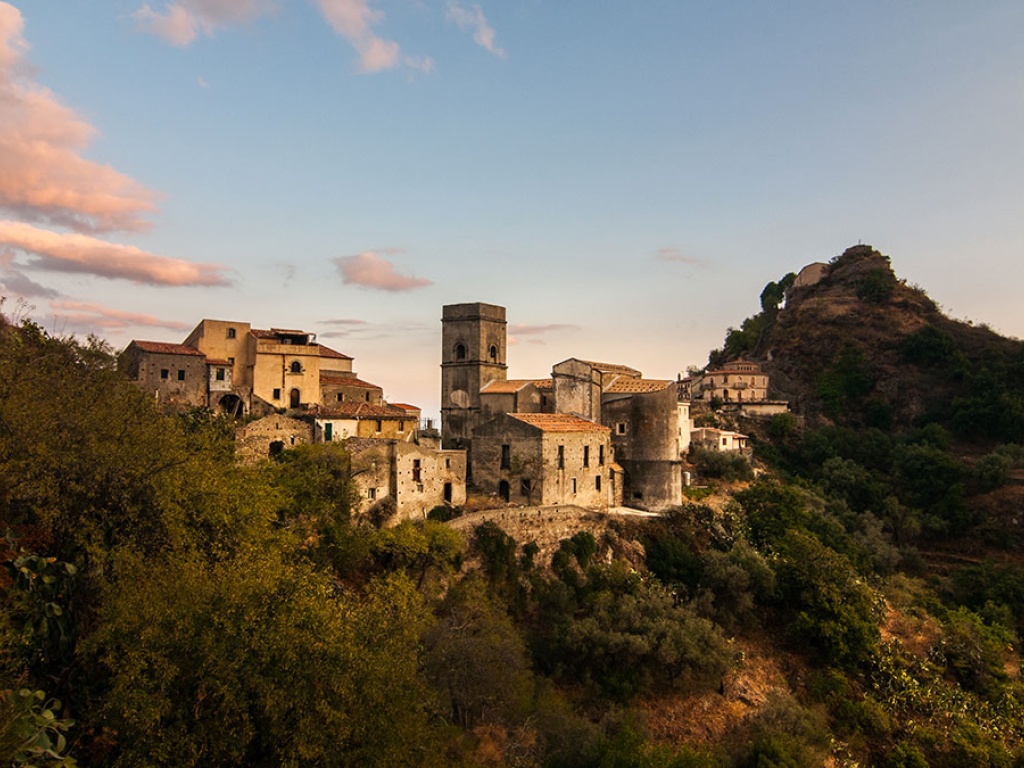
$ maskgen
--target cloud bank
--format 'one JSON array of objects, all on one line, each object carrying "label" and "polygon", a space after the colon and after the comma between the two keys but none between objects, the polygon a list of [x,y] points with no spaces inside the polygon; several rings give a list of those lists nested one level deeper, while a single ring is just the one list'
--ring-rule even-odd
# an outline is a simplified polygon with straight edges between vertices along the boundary
[{"label": "cloud bank", "polygon": [[23,58],[28,46],[22,35],[24,22],[19,11],[10,4],[0,2],[0,206],[25,219],[68,227],[82,231],[141,230],[148,226],[142,216],[154,210],[154,195],[133,180],[109,167],[83,159],[79,154],[89,143],[95,132],[91,126],[58,101],[51,91],[27,79]]},{"label": "cloud bank", "polygon": [[125,279],[136,283],[169,286],[213,286],[229,284],[222,266],[211,264],[199,264],[147,253],[136,247],[112,243],[86,235],[53,232],[16,221],[0,221],[0,244],[28,254],[32,257],[29,267],[61,272],[85,273],[112,279]]},{"label": "cloud bank", "polygon": [[431,285],[431,280],[398,273],[390,262],[373,251],[366,251],[357,255],[338,258],[334,260],[345,284],[356,285],[364,287],[392,292],[401,292]]},{"label": "cloud bank", "polygon": [[176,331],[187,331],[191,326],[180,322],[163,320],[147,314],[124,312],[95,304],[72,301],[51,302],[51,307],[57,316],[77,328],[110,330],[136,326],[158,327]]}]

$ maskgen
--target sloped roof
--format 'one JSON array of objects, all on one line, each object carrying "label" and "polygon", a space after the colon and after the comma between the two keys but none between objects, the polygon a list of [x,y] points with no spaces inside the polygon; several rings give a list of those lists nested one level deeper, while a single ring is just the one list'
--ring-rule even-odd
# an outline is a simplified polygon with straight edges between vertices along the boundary
[{"label": "sloped roof", "polygon": [[624,365],[618,364],[612,364],[580,359],[579,361],[585,363],[602,372],[609,373],[619,373],[619,374],[638,378],[642,375],[640,371]]},{"label": "sloped roof", "polygon": [[141,350],[145,352],[160,354],[173,354],[205,357],[204,353],[194,348],[182,344],[139,340],[133,340],[132,344]]},{"label": "sloped roof", "polygon": [[532,385],[539,389],[546,389],[553,386],[553,382],[549,379],[542,380],[511,379],[507,380],[497,380],[489,382],[481,388],[481,393],[494,394],[508,394],[517,392],[527,386]]},{"label": "sloped roof", "polygon": [[315,411],[315,415],[319,418],[375,419],[407,419],[411,416],[405,409],[387,405],[377,405],[363,402],[353,403],[347,403],[343,402],[328,408],[320,406]]},{"label": "sloped roof", "polygon": [[371,389],[383,389],[379,386],[362,380],[354,376],[336,372],[328,371],[322,371],[319,378],[321,383],[338,384],[360,388]]},{"label": "sloped roof", "polygon": [[388,403],[393,408],[398,408],[406,411],[412,413],[419,413],[423,410],[419,407],[414,405],[402,403]]},{"label": "sloped roof", "polygon": [[675,381],[671,380],[664,380],[642,379],[627,377],[617,377],[609,386],[604,389],[605,392],[612,393],[647,393],[659,391],[675,385]]},{"label": "sloped roof", "polygon": [[610,432],[609,428],[595,422],[570,414],[528,413],[510,413],[508,416],[535,427],[545,432]]},{"label": "sloped roof", "polygon": [[352,357],[339,352],[322,344],[317,344],[319,351],[320,357],[337,359],[352,360]]}]

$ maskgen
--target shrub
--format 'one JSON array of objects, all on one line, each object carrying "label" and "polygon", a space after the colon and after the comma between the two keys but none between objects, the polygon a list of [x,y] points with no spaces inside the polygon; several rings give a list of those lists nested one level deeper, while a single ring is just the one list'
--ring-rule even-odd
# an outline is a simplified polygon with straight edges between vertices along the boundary
[{"label": "shrub", "polygon": [[721,479],[728,481],[745,481],[753,478],[753,473],[749,463],[742,454],[735,452],[721,452],[705,448],[695,448],[690,451],[690,460],[697,468],[702,477]]}]

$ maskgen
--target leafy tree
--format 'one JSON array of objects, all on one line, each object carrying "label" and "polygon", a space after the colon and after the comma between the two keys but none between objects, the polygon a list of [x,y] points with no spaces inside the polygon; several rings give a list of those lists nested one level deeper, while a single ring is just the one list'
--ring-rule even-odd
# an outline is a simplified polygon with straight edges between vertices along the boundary
[{"label": "leafy tree", "polygon": [[210,565],[190,555],[155,564],[124,552],[118,561],[118,580],[111,585],[100,615],[100,625],[86,646],[107,671],[109,688],[101,715],[118,733],[114,766],[282,764],[358,765],[428,764],[432,753],[426,706],[431,699],[417,672],[417,640],[424,626],[422,601],[409,581],[399,575],[371,584],[367,592],[338,594],[326,578],[306,565],[286,561],[275,549],[256,549]]}]

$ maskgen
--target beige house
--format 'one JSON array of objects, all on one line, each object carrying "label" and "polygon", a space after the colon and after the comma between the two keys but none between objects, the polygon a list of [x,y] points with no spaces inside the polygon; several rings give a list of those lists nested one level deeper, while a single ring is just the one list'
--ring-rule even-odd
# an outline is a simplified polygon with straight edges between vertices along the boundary
[{"label": "beige house", "polygon": [[721,452],[743,451],[747,448],[749,439],[746,435],[732,431],[713,428],[696,428],[691,433],[691,445]]},{"label": "beige house", "polygon": [[528,505],[549,505],[570,504],[604,511],[617,496],[617,483],[621,483],[621,475],[612,470],[613,457],[609,430],[605,426],[573,415],[545,413],[507,413],[475,428],[471,446],[472,483],[475,487],[504,501]]},{"label": "beige house", "polygon": [[680,381],[681,395],[689,399],[711,400],[716,398],[724,403],[749,402],[759,402],[767,400],[769,377],[763,371],[760,364],[743,360],[739,360],[723,364],[720,368],[705,371]]},{"label": "beige house", "polygon": [[366,402],[344,402],[332,407],[319,406],[312,411],[315,427],[315,442],[329,442],[357,438],[366,438],[410,440],[419,428],[419,411],[406,406],[394,406],[387,404],[374,405]]}]

